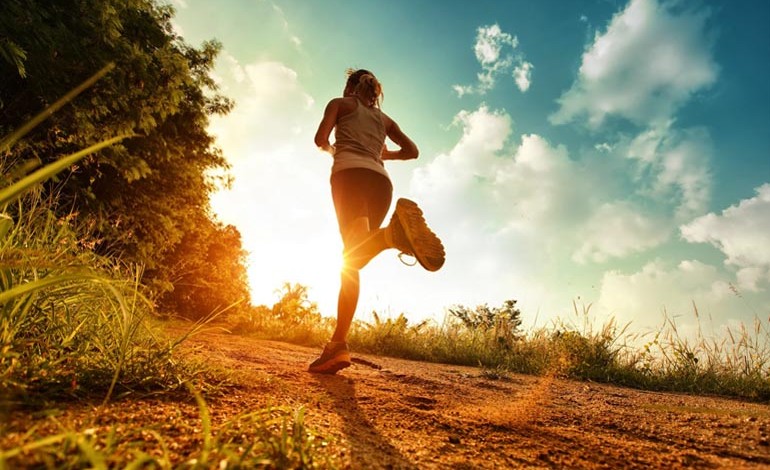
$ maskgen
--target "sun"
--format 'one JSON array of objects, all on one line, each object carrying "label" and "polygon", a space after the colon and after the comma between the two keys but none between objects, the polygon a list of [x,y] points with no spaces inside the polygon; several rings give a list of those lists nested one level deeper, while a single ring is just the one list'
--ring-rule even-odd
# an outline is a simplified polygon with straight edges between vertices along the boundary
[{"label": "sun", "polygon": [[289,240],[272,239],[268,245],[262,241],[251,240],[249,235],[252,231],[247,227],[243,227],[243,246],[248,253],[247,262],[247,272],[252,304],[270,306],[279,300],[279,290],[286,282],[297,283],[308,287],[309,300],[318,304],[323,315],[332,315],[336,313],[336,299],[339,288],[339,276],[342,265],[341,244],[338,240],[329,240],[322,238],[312,238],[301,244],[293,243]]}]

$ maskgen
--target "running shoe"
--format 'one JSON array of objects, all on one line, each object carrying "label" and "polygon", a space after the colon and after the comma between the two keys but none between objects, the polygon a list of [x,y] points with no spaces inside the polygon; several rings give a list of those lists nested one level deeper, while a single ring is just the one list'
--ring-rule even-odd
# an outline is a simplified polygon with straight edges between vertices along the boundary
[{"label": "running shoe", "polygon": [[329,342],[325,347],[320,357],[310,364],[308,371],[313,373],[334,374],[340,370],[351,365],[351,359],[347,343],[343,342]]},{"label": "running shoe", "polygon": [[442,267],[445,261],[445,250],[439,238],[429,228],[420,209],[415,202],[401,197],[396,204],[396,208],[389,224],[394,246],[404,254],[414,256],[421,265],[428,271],[436,271]]}]

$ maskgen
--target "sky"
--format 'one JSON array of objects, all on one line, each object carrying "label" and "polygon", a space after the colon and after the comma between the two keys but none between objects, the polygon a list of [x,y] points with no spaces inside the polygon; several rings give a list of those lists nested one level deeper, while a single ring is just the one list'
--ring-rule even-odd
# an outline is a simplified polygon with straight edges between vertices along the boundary
[{"label": "sky", "polygon": [[770,32],[770,2],[763,0],[576,0],[572,1],[350,0],[173,0],[175,29],[192,46],[216,38],[223,46],[213,75],[223,93],[237,103],[230,115],[212,119],[210,129],[231,165],[232,187],[212,195],[212,206],[219,219],[240,229],[246,251],[253,304],[273,305],[284,282],[302,283],[325,316],[335,316],[341,248],[329,187],[331,157],[315,148],[313,137],[327,101],[341,95],[347,67],[373,70],[385,89],[382,108],[420,147],[419,159],[386,163],[394,185],[394,197],[412,198],[423,208],[428,223],[446,244],[447,264],[436,274],[402,264],[393,250],[384,252],[363,270],[358,317],[366,321],[374,309],[382,316],[442,320],[451,306],[501,305],[507,299],[517,299],[525,326],[546,326],[556,319],[568,321],[587,308],[598,325],[612,319],[638,332],[656,331],[667,317],[685,334],[698,328],[717,334],[727,326],[770,321]]}]

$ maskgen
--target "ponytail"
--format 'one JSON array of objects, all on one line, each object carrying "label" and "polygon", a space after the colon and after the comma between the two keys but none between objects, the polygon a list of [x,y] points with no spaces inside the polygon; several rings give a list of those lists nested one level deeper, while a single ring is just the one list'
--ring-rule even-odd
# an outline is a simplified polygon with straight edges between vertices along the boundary
[{"label": "ponytail", "polygon": [[356,70],[348,69],[348,76],[347,87],[350,87],[358,97],[364,101],[367,105],[372,106],[380,107],[381,98],[383,93],[381,84],[373,74],[367,70],[363,69]]}]

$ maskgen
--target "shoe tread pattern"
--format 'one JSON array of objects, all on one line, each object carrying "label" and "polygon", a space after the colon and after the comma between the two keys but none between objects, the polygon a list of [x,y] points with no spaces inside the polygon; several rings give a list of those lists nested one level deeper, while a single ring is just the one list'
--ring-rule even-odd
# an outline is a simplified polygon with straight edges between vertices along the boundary
[{"label": "shoe tread pattern", "polygon": [[445,252],[444,247],[437,235],[429,228],[423,216],[422,210],[411,200],[402,198],[397,201],[395,214],[396,226],[393,233],[394,243],[401,251],[414,256],[427,271],[436,271],[442,267],[445,261]]}]

